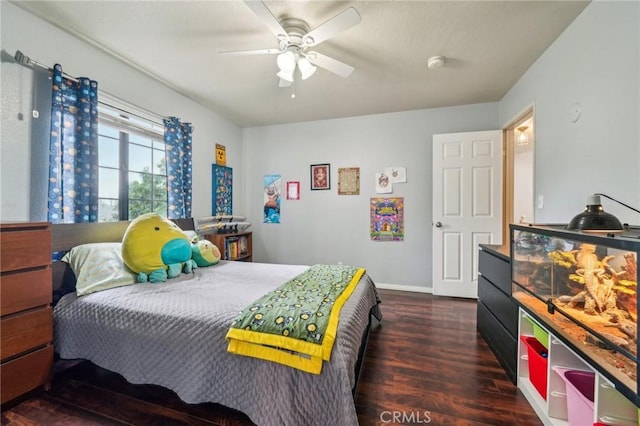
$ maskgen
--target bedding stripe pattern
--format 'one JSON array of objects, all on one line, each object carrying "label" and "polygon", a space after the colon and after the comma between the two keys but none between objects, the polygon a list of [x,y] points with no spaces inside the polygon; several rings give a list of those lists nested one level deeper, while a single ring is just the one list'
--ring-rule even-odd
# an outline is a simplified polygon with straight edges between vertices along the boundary
[{"label": "bedding stripe pattern", "polygon": [[247,306],[234,320],[226,336],[229,342],[227,350],[231,353],[263,359],[285,365],[310,373],[317,374],[321,373],[323,361],[329,361],[336,335],[340,310],[365,272],[363,268],[339,265],[315,265]]}]

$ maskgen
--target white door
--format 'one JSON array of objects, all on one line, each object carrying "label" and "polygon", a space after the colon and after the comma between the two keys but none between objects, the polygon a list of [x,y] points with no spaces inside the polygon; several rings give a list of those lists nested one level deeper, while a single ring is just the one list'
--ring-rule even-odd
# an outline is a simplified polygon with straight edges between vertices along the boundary
[{"label": "white door", "polygon": [[472,298],[477,298],[478,244],[501,244],[502,235],[502,130],[433,135],[433,293],[437,295]]}]

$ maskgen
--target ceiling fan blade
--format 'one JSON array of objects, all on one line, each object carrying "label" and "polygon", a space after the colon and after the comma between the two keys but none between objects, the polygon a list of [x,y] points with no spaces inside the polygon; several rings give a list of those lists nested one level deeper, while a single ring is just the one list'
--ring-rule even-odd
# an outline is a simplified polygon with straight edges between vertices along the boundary
[{"label": "ceiling fan blade", "polygon": [[274,54],[278,54],[282,51],[279,49],[259,49],[258,50],[254,50],[232,51],[225,51],[219,52],[219,54],[226,55],[234,55],[238,56],[247,55]]},{"label": "ceiling fan blade", "polygon": [[303,44],[307,46],[313,46],[322,42],[338,33],[358,24],[362,21],[361,17],[355,8],[351,7],[340,13],[308,33],[303,38]]},{"label": "ceiling fan blade", "polygon": [[267,7],[262,1],[254,0],[244,0],[245,4],[256,14],[272,33],[280,40],[288,40],[288,36],[286,32],[271,12]]},{"label": "ceiling fan blade", "polygon": [[353,72],[354,68],[349,65],[327,56],[316,52],[308,52],[306,56],[309,61],[313,64],[343,77],[347,77]]},{"label": "ceiling fan blade", "polygon": [[279,82],[279,87],[290,87],[292,84],[292,82],[282,79],[280,79]]}]

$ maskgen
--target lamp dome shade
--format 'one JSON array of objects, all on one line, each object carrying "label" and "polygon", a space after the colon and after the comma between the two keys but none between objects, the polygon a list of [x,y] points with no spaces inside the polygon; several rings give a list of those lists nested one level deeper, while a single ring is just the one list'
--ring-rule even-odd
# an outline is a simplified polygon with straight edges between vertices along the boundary
[{"label": "lamp dome shade", "polygon": [[301,58],[298,62],[298,67],[300,71],[302,79],[305,80],[312,76],[318,68],[311,64],[309,60],[305,58]]},{"label": "lamp dome shade", "polygon": [[294,78],[293,73],[293,71],[286,71],[282,70],[277,73],[277,76],[282,79],[289,82],[293,82]]},{"label": "lamp dome shade", "polygon": [[292,72],[295,70],[296,62],[296,57],[294,53],[290,51],[287,51],[282,53],[277,56],[277,65],[281,71],[286,72]]},{"label": "lamp dome shade", "polygon": [[600,196],[590,196],[584,211],[573,218],[568,225],[566,229],[584,231],[605,232],[618,232],[624,230],[624,228],[619,220],[613,215],[605,212],[600,202]]}]

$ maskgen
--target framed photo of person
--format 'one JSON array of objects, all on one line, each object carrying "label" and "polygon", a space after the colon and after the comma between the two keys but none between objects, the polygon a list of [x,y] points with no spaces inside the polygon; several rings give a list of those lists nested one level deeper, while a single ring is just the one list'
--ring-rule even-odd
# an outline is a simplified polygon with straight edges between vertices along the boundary
[{"label": "framed photo of person", "polygon": [[311,184],[310,186],[311,190],[330,190],[330,164],[315,164],[310,166],[310,176]]}]

